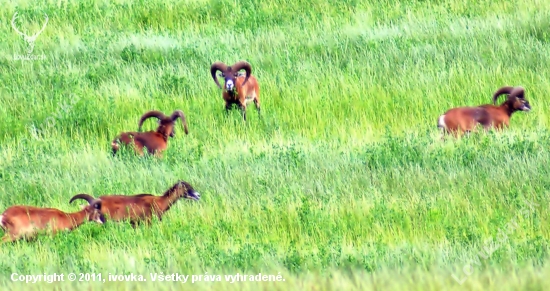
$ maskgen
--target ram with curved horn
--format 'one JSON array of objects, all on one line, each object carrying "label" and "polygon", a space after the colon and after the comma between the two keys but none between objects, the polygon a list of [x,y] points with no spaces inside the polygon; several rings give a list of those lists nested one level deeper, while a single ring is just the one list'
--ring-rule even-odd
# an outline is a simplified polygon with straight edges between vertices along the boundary
[{"label": "ram with curved horn", "polygon": [[[153,215],[157,217],[161,222],[163,214],[167,211],[180,199],[185,199],[197,201],[200,200],[200,194],[187,181],[179,180],[171,187],[159,196],[151,194],[123,195],[106,195],[98,197],[102,202],[101,211],[107,216],[107,220],[116,221],[128,220],[134,228],[139,223],[143,221],[150,224]],[[78,199],[83,199],[87,201],[94,199],[91,195],[83,193],[78,194],[71,198],[70,203]]]},{"label": "ram with curved horn", "polygon": [[[487,104],[474,107],[459,107],[451,109],[438,117],[438,126],[442,131],[443,135],[450,133],[456,136],[471,132],[480,123],[486,131],[492,128],[499,130],[509,126],[509,122],[512,114],[518,111],[523,111],[527,112],[531,110],[531,106],[525,98],[525,89],[520,86],[516,87],[504,86],[494,92],[492,100],[494,104]],[[498,98],[502,95],[508,95],[506,101],[496,106]]]},{"label": "ram with curved horn", "polygon": [[[146,148],[148,153],[160,157],[162,151],[166,150],[168,143],[168,138],[176,136],[175,135],[174,125],[178,118],[180,118],[186,135],[189,133],[186,117],[181,110],[176,110],[169,116],[167,116],[160,111],[154,110],[143,114],[140,119],[138,125],[138,132],[124,132],[120,134],[111,142],[113,157],[120,148],[120,144],[129,145],[133,145],[135,152],[142,157],[144,154],[144,148]],[[154,118],[158,119],[158,128],[154,131],[141,132],[143,123],[150,118]]]},{"label": "ram with curved horn", "polygon": [[[260,90],[256,77],[252,75],[252,67],[247,61],[239,61],[229,67],[222,62],[214,62],[210,67],[211,76],[218,87],[223,90],[222,96],[225,101],[225,106],[226,114],[235,104],[239,107],[242,113],[243,118],[246,122],[246,106],[253,101],[260,117],[260,98],[259,100]],[[220,72],[220,77],[224,79],[224,86],[222,87],[219,82],[216,75],[217,72]],[[244,76],[240,74],[241,69],[245,71],[245,75]]]},{"label": "ram with curved horn", "polygon": [[68,213],[55,208],[43,208],[32,206],[18,205],[7,208],[0,216],[0,227],[4,230],[5,234],[1,241],[5,242],[12,242],[20,239],[33,240],[42,230],[54,234],[66,230],[70,231],[77,228],[87,221],[93,221],[103,225],[105,218],[101,211],[102,203],[101,199],[94,199],[90,197],[92,199],[85,199],[89,204],[84,206],[79,212]]}]

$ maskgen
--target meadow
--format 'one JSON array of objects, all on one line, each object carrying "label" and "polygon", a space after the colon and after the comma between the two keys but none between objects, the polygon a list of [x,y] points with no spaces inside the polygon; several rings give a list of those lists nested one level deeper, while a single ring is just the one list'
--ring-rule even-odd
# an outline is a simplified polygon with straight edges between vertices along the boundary
[{"label": "meadow", "polygon": [[[229,1],[225,0],[135,0],[42,1],[6,0],[0,8],[0,155],[0,211],[14,204],[54,207],[70,212],[79,210],[83,202],[67,203],[74,194],[160,194],[181,178],[191,184],[202,196],[200,201],[179,201],[160,222],[134,229],[127,224],[89,222],[72,232],[4,245],[0,249],[0,288],[8,290],[192,290],[543,290],[550,284],[548,196],[550,152],[549,109],[550,73],[550,2],[539,0],[424,1],[322,0]],[[524,86],[532,111],[513,114],[509,130],[472,135],[466,139],[440,141],[436,118],[450,107],[491,103],[492,92],[503,85]],[[138,158],[127,152],[112,158],[110,142],[120,131],[136,131],[139,118],[147,110],[160,110],[168,114],[179,108],[186,114],[190,132],[186,137],[179,122],[163,158]],[[240,60],[249,61],[259,82],[262,117],[249,105],[246,123],[236,109],[225,115],[221,92],[210,77],[209,66],[217,60],[230,64]],[[120,275],[141,274],[147,282],[93,282],[23,283],[10,280],[12,273],[31,275],[73,272]],[[34,60],[13,60],[29,47],[9,24],[16,10],[18,28],[30,34],[42,27],[45,12],[50,21],[36,40],[32,54],[41,57]],[[149,273],[220,275],[221,282],[152,282]],[[224,275],[282,275],[283,282],[226,282]],[[149,119],[143,129],[152,131],[157,123]]]}]

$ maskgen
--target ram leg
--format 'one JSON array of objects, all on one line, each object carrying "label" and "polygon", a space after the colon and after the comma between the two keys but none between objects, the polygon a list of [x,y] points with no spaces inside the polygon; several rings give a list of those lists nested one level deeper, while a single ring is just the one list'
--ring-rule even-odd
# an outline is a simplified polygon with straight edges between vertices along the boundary
[{"label": "ram leg", "polygon": [[462,130],[460,129],[456,129],[454,130],[453,130],[450,132],[453,137],[455,138],[459,138],[462,134]]},{"label": "ram leg", "polygon": [[152,218],[150,215],[146,218],[145,218],[143,222],[144,222],[145,226],[150,227],[152,226]]},{"label": "ram leg", "polygon": [[136,226],[139,226],[140,222],[136,220],[131,220],[130,223],[133,229],[134,227],[134,229],[138,227]]},{"label": "ram leg", "polygon": [[155,211],[155,213],[160,223],[161,221],[162,223],[162,218],[163,214],[159,211]]},{"label": "ram leg", "polygon": [[245,122],[246,120],[246,105],[242,103],[240,104],[240,108],[242,115],[242,116]]},{"label": "ram leg", "polygon": [[112,155],[113,157],[116,156],[117,151],[118,151],[120,146],[119,142],[121,142],[116,139],[114,140],[113,140],[111,144],[112,150]]},{"label": "ram leg", "polygon": [[261,119],[261,108],[259,99],[256,96],[253,100],[254,103],[258,113],[258,115]]},{"label": "ram leg", "polygon": [[440,139],[441,141],[445,141],[445,139],[448,134],[448,130],[444,129],[446,128],[441,128],[440,133]]},{"label": "ram leg", "polygon": [[225,104],[225,112],[226,116],[229,115],[229,111],[232,109],[232,105],[234,104],[227,102]]},{"label": "ram leg", "polygon": [[497,122],[494,127],[496,127],[494,128],[498,131],[502,131],[506,126],[507,128],[508,124],[504,122]]},{"label": "ram leg", "polygon": [[135,147],[135,151],[138,156],[143,157],[144,155],[143,147],[139,146],[136,145]]}]

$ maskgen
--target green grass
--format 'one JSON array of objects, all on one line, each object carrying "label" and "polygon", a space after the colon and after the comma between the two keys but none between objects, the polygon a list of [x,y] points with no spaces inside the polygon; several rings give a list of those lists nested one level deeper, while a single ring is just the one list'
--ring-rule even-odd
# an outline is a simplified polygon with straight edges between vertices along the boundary
[{"label": "green grass", "polygon": [[[128,224],[85,224],[73,232],[41,237],[36,241],[2,245],[0,249],[0,289],[13,290],[102,290],[106,288],[125,290],[311,290],[545,290],[550,283],[548,198],[550,153],[549,106],[550,73],[550,1],[375,1],[371,0],[309,1],[212,0],[206,1],[149,0],[27,1],[6,1],[0,9],[0,77],[0,210],[19,203],[75,211],[81,206],[67,202],[76,193],[105,194],[162,193],[179,179],[187,180],[203,195],[200,202],[179,201],[160,222],[133,230]],[[436,117],[451,107],[489,103],[493,92],[502,85],[523,85],[533,111],[513,115],[509,131],[440,142]],[[125,153],[114,160],[110,155],[110,142],[120,131],[135,131],[141,113],[154,109],[170,113],[177,108],[185,111],[191,133],[185,137],[180,124],[162,159],[137,158]],[[262,120],[251,105],[245,124],[236,109],[225,117],[221,93],[210,77],[208,68],[213,61],[231,62],[249,60],[261,86]],[[27,284],[10,280],[11,273],[34,275],[67,273],[142,274],[148,282],[72,282]],[[38,31],[47,13],[50,23],[36,41],[33,54],[46,56],[44,60],[14,61],[14,54],[23,54],[28,46],[8,24],[17,10],[19,30]],[[222,282],[151,282],[149,273],[220,275]],[[286,281],[225,283],[224,274],[280,274]],[[500,240],[499,247],[484,259],[487,239]],[[156,123],[147,120],[144,129],[152,129]],[[538,204],[532,209],[526,206],[525,200]],[[452,277],[467,278],[461,285]]]}]

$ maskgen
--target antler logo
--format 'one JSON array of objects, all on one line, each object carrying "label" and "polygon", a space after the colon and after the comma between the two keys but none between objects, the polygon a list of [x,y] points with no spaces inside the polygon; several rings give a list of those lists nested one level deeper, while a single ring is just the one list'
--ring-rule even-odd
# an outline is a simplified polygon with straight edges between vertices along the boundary
[{"label": "antler logo", "polygon": [[15,21],[17,18],[17,12],[15,12],[12,19],[11,23],[13,28],[19,35],[23,36],[24,40],[28,43],[29,47],[27,51],[29,55],[33,52],[34,48],[34,44],[38,36],[42,33],[45,28],[47,24],[49,19],[47,15],[45,13],[45,22],[42,28],[32,36],[28,36],[28,35],[18,30],[16,26]]}]

